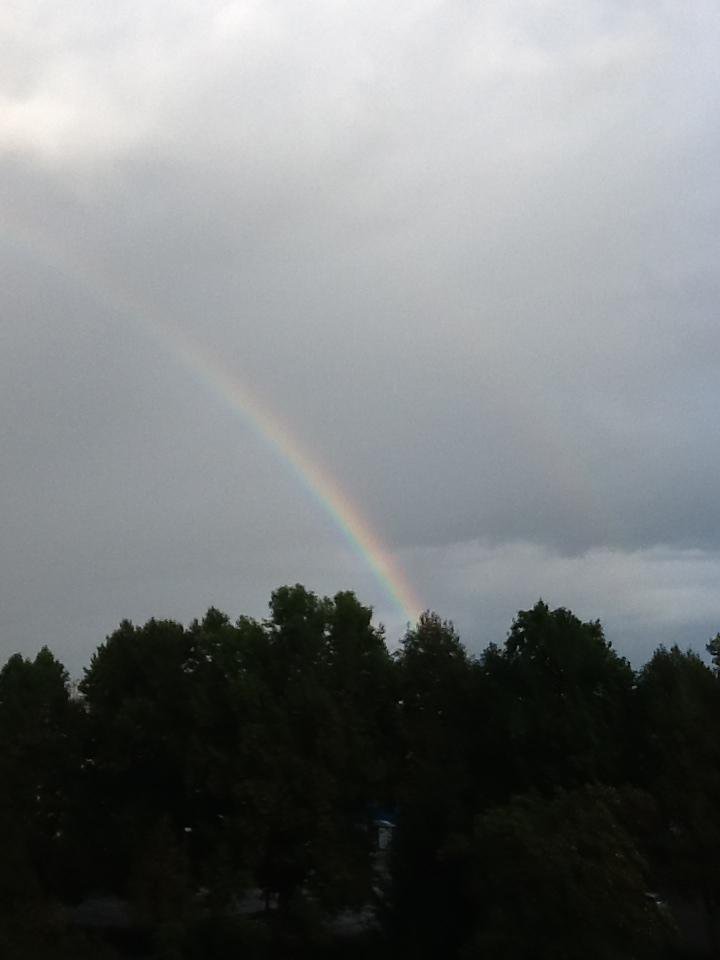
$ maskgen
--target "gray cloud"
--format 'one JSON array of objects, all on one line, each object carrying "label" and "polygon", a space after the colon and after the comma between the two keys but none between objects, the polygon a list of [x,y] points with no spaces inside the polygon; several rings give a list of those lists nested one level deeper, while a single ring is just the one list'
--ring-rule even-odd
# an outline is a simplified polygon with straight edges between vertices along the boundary
[{"label": "gray cloud", "polygon": [[[713,414],[720,332],[717,322],[718,13],[714,4],[517,3],[318,3],[299,8],[287,3],[74,4],[57,12],[31,2],[5,16],[1,27],[10,50],[0,73],[3,318],[0,334],[3,538],[0,632],[4,649],[50,640],[80,660],[120,615],[197,614],[210,601],[261,614],[271,586],[295,578],[324,591],[354,584],[396,631],[400,618],[363,564],[350,555],[330,520],[258,438],[151,336],[154,321],[182,329],[248,384],[358,505],[432,605],[470,626],[508,621],[506,595],[520,606],[535,599],[524,543],[539,569],[562,567],[566,595],[580,597],[588,559],[602,556],[608,615],[639,630],[633,590],[617,591],[610,572],[638,562],[663,594],[673,590],[653,551],[671,551],[678,580],[700,576],[693,551],[712,557],[720,547],[720,514],[713,483],[720,459]],[[528,585],[525,599],[494,581],[497,602],[470,589],[478,549],[516,558],[502,566],[508,581]],[[662,603],[663,623],[687,636],[696,620],[685,602],[682,625]],[[720,614],[710,602],[703,624]]]}]

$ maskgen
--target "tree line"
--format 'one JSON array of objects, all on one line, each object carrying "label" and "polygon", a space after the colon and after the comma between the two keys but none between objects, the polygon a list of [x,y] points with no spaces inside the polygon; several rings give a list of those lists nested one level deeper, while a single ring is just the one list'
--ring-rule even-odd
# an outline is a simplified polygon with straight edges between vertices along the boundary
[{"label": "tree line", "polygon": [[[12,655],[0,672],[0,951],[8,960],[113,957],[130,954],[161,958],[373,956],[507,960],[628,960],[717,954],[720,871],[720,637],[708,643],[711,666],[693,652],[660,647],[638,672],[613,650],[598,622],[582,622],[569,611],[540,603],[516,616],[505,642],[470,656],[450,622],[426,612],[391,654],[370,610],[349,591],[324,599],[298,585],[273,592],[268,619],[231,618],[214,608],[188,626],[155,618],[139,627],[126,620],[100,645],[77,687],[47,646],[33,659]],[[128,931],[90,930],[72,919],[78,903],[114,896],[132,918]],[[347,914],[372,918],[365,933],[341,941],[332,919]],[[388,851],[378,851],[377,819],[393,831]],[[240,908],[250,893],[259,899],[257,913]]]}]

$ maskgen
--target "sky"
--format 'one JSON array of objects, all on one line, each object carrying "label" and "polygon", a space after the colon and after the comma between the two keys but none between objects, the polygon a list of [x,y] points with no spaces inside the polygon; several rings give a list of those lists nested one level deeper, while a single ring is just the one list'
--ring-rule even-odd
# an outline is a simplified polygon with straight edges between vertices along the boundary
[{"label": "sky", "polygon": [[452,619],[470,650],[503,640],[516,612],[542,599],[603,623],[613,646],[639,666],[659,643],[701,648],[720,628],[720,530],[718,396],[720,273],[720,9],[716,2],[581,0],[303,0],[68,1],[8,0],[0,17],[0,659],[48,644],[76,676],[121,618],[171,617],[187,622],[214,604],[232,615],[264,616],[272,589],[297,581],[323,595],[350,588],[373,607],[393,646],[419,608]]}]

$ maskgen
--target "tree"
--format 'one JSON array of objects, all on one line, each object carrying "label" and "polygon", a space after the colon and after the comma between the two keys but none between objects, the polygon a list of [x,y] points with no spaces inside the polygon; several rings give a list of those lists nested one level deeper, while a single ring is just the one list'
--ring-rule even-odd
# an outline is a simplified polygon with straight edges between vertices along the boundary
[{"label": "tree", "polygon": [[429,612],[421,616],[416,627],[408,631],[396,659],[398,673],[399,767],[397,798],[399,810],[398,825],[394,835],[392,857],[394,923],[401,942],[419,956],[452,956],[462,922],[457,873],[453,865],[441,858],[440,852],[453,833],[468,829],[481,773],[474,764],[478,713],[475,664],[467,654],[452,624]]},{"label": "tree", "polygon": [[563,607],[552,611],[541,600],[531,610],[519,612],[503,649],[491,646],[482,658],[483,688],[495,719],[495,736],[503,756],[496,758],[505,769],[507,794],[532,788],[550,791],[559,786],[571,787],[593,782],[616,783],[625,781],[629,768],[626,746],[634,675],[627,661],[616,654],[605,637],[599,622],[584,623]]},{"label": "tree", "polygon": [[321,599],[298,585],[273,592],[270,619],[265,623],[266,647],[259,651],[258,671],[272,702],[265,716],[268,749],[266,759],[272,766],[264,776],[275,786],[259,819],[263,832],[263,851],[258,873],[263,888],[277,895],[285,907],[302,888],[310,889],[323,904],[336,908],[347,902],[361,902],[370,895],[372,880],[367,809],[386,779],[384,729],[388,712],[382,702],[389,685],[390,664],[381,633],[371,626],[371,609],[361,606],[351,592]]},{"label": "tree", "polygon": [[190,816],[191,787],[188,781],[188,748],[195,726],[193,689],[196,660],[192,637],[178,622],[151,620],[140,628],[125,620],[97,651],[80,685],[88,720],[87,762],[84,771],[84,807],[78,818],[78,843],[84,837],[87,857],[93,859],[104,883],[115,892],[125,892],[133,866],[131,860],[134,851],[141,849],[160,821],[166,819],[175,835],[180,839]]},{"label": "tree", "polygon": [[716,866],[720,860],[720,826],[716,815],[720,800],[720,691],[714,674],[693,651],[684,652],[675,646],[668,650],[661,646],[639,674],[637,690],[640,731],[639,783],[655,797],[663,824],[651,851],[668,888],[690,899],[698,898],[705,904],[709,938],[717,951],[720,946],[716,919],[720,897],[720,875]]},{"label": "tree", "polygon": [[14,834],[13,848],[25,850],[30,861],[26,868],[36,875],[43,890],[49,894],[68,881],[63,863],[66,846],[69,810],[79,763],[79,707],[71,700],[67,671],[44,646],[32,661],[17,654],[11,657],[0,672],[0,816]]},{"label": "tree", "polygon": [[138,919],[152,930],[158,960],[181,960],[187,925],[194,913],[187,859],[169,823],[165,820],[159,820],[154,828],[146,837],[142,848],[134,860],[130,884],[130,891]]},{"label": "tree", "polygon": [[215,908],[225,909],[250,884],[262,851],[262,819],[277,783],[272,757],[272,716],[278,706],[263,679],[267,639],[262,624],[243,616],[233,625],[227,616],[211,607],[201,622],[195,621],[189,628],[194,665],[191,695],[192,728],[186,744],[186,780],[188,787],[187,824],[193,829],[188,841],[197,881],[207,891]]},{"label": "tree", "polygon": [[711,658],[716,675],[720,675],[720,633],[719,633],[707,643],[706,648],[707,652],[711,655]]},{"label": "tree", "polygon": [[436,797],[444,804],[452,787],[465,779],[470,710],[474,694],[474,663],[468,656],[452,624],[432,612],[422,614],[415,629],[408,630],[397,656],[400,734],[403,742],[404,758],[402,778],[416,801],[421,797],[429,803]]},{"label": "tree", "polygon": [[466,915],[472,919],[471,931],[462,954],[465,959],[491,957],[495,960],[552,960],[581,957],[585,960],[637,960],[644,957],[656,959],[673,938],[670,919],[647,894],[646,866],[633,841],[621,825],[618,810],[623,801],[614,789],[588,786],[574,791],[559,791],[549,799],[535,795],[518,796],[505,806],[491,809],[477,816],[471,836],[449,844],[445,854],[465,876]]}]

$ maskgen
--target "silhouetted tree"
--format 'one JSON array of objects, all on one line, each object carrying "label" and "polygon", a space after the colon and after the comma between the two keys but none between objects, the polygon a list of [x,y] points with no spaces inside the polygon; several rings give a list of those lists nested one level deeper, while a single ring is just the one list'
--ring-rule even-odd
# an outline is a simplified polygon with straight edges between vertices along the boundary
[{"label": "silhouetted tree", "polygon": [[452,833],[467,829],[472,808],[471,799],[480,771],[473,769],[474,747],[475,668],[451,623],[441,620],[436,614],[424,613],[415,628],[407,632],[397,657],[399,701],[398,705],[401,752],[398,789],[399,819],[393,842],[393,894],[394,920],[400,941],[419,956],[453,955],[454,946],[462,940],[458,872],[439,855]]},{"label": "silhouetted tree", "polygon": [[96,652],[80,686],[88,718],[87,762],[85,772],[85,806],[81,815],[83,833],[89,843],[88,856],[95,858],[97,874],[108,888],[119,892],[126,890],[132,868],[131,856],[147,842],[161,820],[167,821],[178,839],[188,824],[191,790],[187,775],[188,749],[195,727],[193,684],[196,661],[191,635],[177,622],[152,620],[138,628],[125,620]]},{"label": "silhouetted tree", "polygon": [[80,709],[71,699],[67,671],[44,646],[32,661],[17,654],[11,657],[0,672],[0,816],[13,837],[12,847],[17,853],[21,848],[29,859],[25,868],[18,868],[19,875],[28,872],[35,874],[42,889],[48,892],[56,891],[65,881],[63,865],[67,836],[69,808],[74,792],[74,782],[79,765],[79,735]]},{"label": "silhouetted tree", "polygon": [[674,647],[669,650],[661,647],[639,674],[637,694],[640,708],[643,739],[637,768],[640,782],[654,797],[661,815],[662,828],[656,838],[653,851],[665,885],[691,899],[700,898],[706,907],[709,937],[719,946],[716,917],[720,896],[720,827],[717,816],[720,799],[720,690],[715,676],[695,653]]},{"label": "silhouetted tree", "polygon": [[491,957],[495,960],[556,960],[561,957],[589,960],[637,960],[644,957],[656,960],[673,940],[673,928],[668,914],[649,897],[645,863],[616,814],[622,800],[612,788],[588,787],[572,791],[558,791],[551,799],[533,795],[516,797],[508,804],[485,812],[476,819],[471,837],[466,842],[458,839],[449,845],[445,855],[466,875],[466,913],[474,928],[462,953],[463,958]]},{"label": "silhouetted tree", "polygon": [[633,677],[629,663],[613,651],[598,622],[584,623],[563,607],[552,611],[540,600],[532,610],[519,612],[503,649],[492,645],[482,657],[485,695],[492,707],[493,731],[498,750],[494,754],[508,793],[533,788],[549,791],[559,786],[575,786],[593,782],[616,783],[626,780],[630,760],[626,750]]},{"label": "silhouetted tree", "polygon": [[[135,918],[149,929],[155,958],[167,960],[242,952],[256,957],[320,951],[325,919],[343,908],[381,901],[394,953],[419,957],[632,960],[662,956],[670,937],[669,913],[648,893],[653,890],[704,901],[711,938],[720,903],[720,830],[715,812],[720,804],[720,635],[707,644],[712,670],[696,654],[660,648],[637,676],[605,639],[601,626],[540,602],[517,615],[504,645],[491,645],[476,659],[468,654],[451,623],[425,612],[391,657],[370,610],[349,591],[322,598],[296,584],[273,592],[268,619],[231,618],[214,608],[188,626],[154,619],[139,627],[124,620],[96,652],[74,697],[65,670],[45,647],[33,660],[13,655],[0,672],[0,953],[12,960],[54,960],[95,955],[92,941],[70,930],[55,904],[94,891],[129,896]],[[398,811],[388,872],[374,852],[369,812],[382,807]],[[266,923],[237,918],[238,900],[254,887],[280,908],[265,914]]]},{"label": "silhouetted tree", "polygon": [[334,907],[368,898],[372,881],[367,806],[387,777],[383,759],[386,749],[383,717],[388,712],[378,700],[388,688],[390,664],[380,632],[371,626],[371,611],[361,606],[351,593],[338,594],[335,600],[320,599],[299,585],[276,590],[271,599],[271,617],[266,623],[267,646],[262,652],[261,676],[271,695],[273,707],[265,716],[270,729],[267,760],[273,767],[267,778],[274,785],[261,819],[263,848],[258,874],[262,886],[279,897],[281,904],[286,905],[303,886],[325,903]]}]

